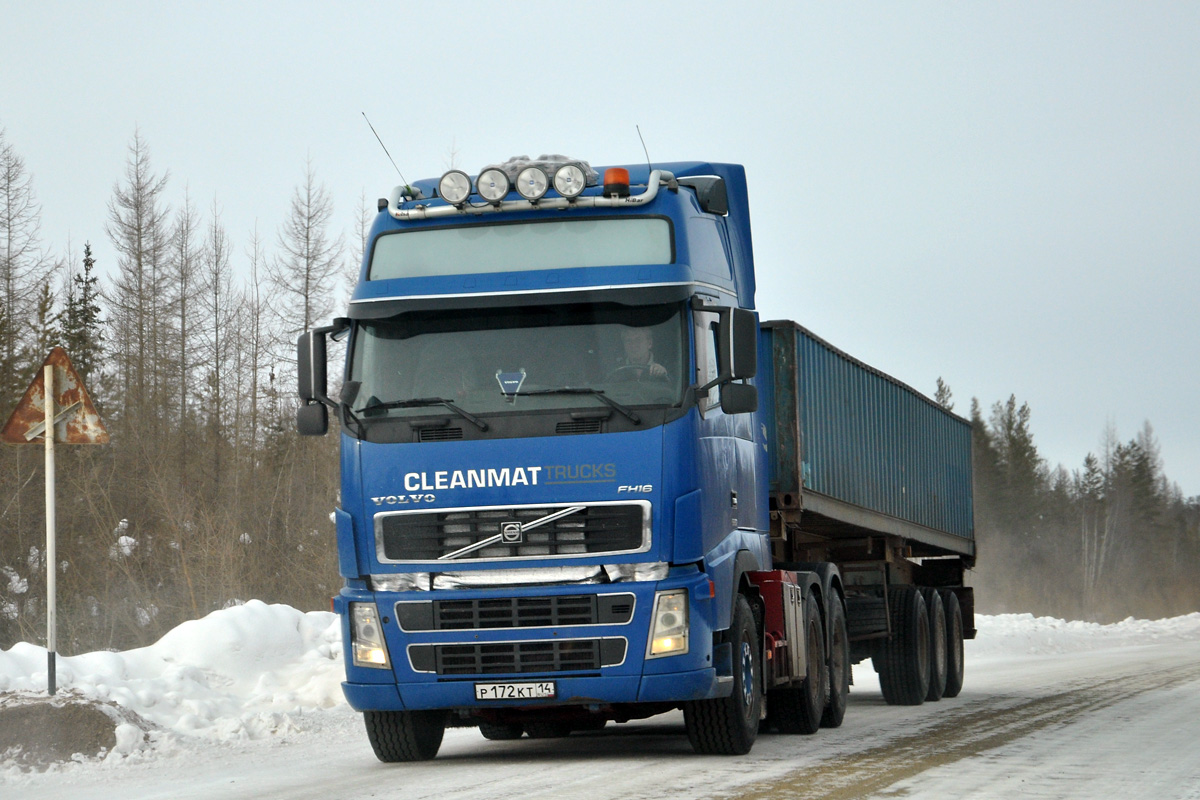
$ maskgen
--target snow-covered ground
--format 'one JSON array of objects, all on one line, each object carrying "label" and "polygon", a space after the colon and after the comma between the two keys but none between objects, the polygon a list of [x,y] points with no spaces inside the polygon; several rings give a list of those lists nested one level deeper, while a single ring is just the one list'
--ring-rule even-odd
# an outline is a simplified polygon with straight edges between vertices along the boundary
[{"label": "snow-covered ground", "polygon": [[[960,698],[916,707],[885,706],[869,662],[858,666],[845,725],[810,737],[762,736],[749,756],[738,760],[692,756],[677,713],[559,740],[486,741],[474,729],[450,729],[437,761],[410,765],[381,765],[373,758],[358,716],[343,701],[340,630],[333,615],[252,601],[179,626],[149,648],[59,657],[59,694],[104,701],[138,714],[152,730],[147,737],[127,721],[117,728],[117,746],[101,758],[80,759],[37,774],[0,761],[0,797],[126,798],[392,796],[421,797],[545,797],[586,792],[595,797],[660,797],[668,786],[673,797],[745,796],[818,797],[838,786],[838,797],[1084,797],[1101,796],[1200,798],[1200,614],[1159,621],[1130,620],[1107,626],[1020,615],[977,617],[978,639],[967,643],[967,684]],[[0,653],[0,703],[13,703],[45,693],[45,649],[22,643]]]}]

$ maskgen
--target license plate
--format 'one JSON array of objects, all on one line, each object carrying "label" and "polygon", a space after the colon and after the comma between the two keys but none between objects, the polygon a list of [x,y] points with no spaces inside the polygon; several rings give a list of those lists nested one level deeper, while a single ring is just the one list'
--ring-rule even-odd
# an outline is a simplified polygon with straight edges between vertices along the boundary
[{"label": "license plate", "polygon": [[551,699],[556,697],[556,682],[549,681],[545,682],[517,683],[475,683],[475,699],[480,700],[513,700],[536,699]]}]

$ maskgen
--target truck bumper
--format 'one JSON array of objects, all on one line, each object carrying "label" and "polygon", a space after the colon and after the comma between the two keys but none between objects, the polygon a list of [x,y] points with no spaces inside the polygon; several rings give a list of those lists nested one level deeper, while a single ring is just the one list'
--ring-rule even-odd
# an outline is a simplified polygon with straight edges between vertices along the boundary
[{"label": "truck bumper", "polygon": [[[715,669],[708,668],[682,672],[640,676],[591,677],[568,677],[506,678],[501,681],[553,680],[558,691],[555,699],[483,702],[475,700],[474,689],[475,680],[443,682],[439,683],[387,684],[342,682],[342,688],[349,705],[356,710],[413,710],[435,708],[542,707],[643,702],[680,702],[711,697],[718,693],[718,683]],[[482,682],[498,682],[494,680],[478,679]]]}]

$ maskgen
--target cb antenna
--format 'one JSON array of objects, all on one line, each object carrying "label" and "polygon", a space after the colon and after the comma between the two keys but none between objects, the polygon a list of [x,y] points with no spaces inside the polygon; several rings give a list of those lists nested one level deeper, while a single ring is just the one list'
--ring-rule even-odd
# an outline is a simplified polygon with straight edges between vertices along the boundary
[{"label": "cb antenna", "polygon": [[639,125],[635,124],[635,129],[636,129],[644,151],[646,158],[648,168],[648,172],[652,171],[652,166],[647,147],[641,132]]},{"label": "cb antenna", "polygon": [[388,150],[367,116],[364,111],[362,114],[372,132],[396,170],[406,188],[408,187],[408,183]]}]

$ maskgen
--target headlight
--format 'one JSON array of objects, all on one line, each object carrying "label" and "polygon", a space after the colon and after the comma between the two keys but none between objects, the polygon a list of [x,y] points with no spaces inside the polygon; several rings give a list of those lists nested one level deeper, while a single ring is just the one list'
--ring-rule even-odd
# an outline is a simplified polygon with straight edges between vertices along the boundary
[{"label": "headlight", "polygon": [[471,184],[469,176],[460,170],[451,170],[444,174],[439,182],[439,195],[452,205],[460,205],[466,201],[470,194]]},{"label": "headlight", "polygon": [[549,181],[545,172],[538,167],[530,166],[520,171],[516,180],[516,190],[523,198],[532,202],[537,200],[544,196],[549,186]]},{"label": "headlight", "polygon": [[685,589],[656,593],[647,658],[688,653],[689,610],[688,605],[688,594]]},{"label": "headlight", "polygon": [[388,669],[390,665],[376,606],[374,603],[350,603],[351,641],[354,666]]},{"label": "headlight", "polygon": [[487,202],[498,203],[508,194],[510,186],[509,180],[503,171],[495,168],[490,168],[482,171],[477,179],[477,191]]},{"label": "headlight", "polygon": [[581,194],[586,186],[586,177],[582,169],[575,165],[570,164],[560,167],[556,172],[554,178],[554,186],[557,192],[564,198],[573,199]]}]

